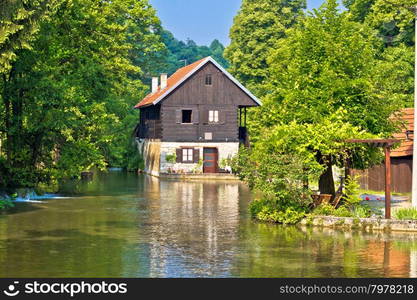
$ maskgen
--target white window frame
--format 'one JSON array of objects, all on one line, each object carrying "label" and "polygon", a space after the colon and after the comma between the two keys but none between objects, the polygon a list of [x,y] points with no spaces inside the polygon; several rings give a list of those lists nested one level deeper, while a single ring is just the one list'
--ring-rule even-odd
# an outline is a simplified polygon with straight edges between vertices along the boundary
[{"label": "white window frame", "polygon": [[193,153],[194,149],[192,148],[183,148],[182,151],[182,162],[185,163],[192,163],[194,161],[193,157]]},{"label": "white window frame", "polygon": [[219,121],[219,111],[217,110],[209,110],[208,122],[209,121],[211,123],[218,123]]}]

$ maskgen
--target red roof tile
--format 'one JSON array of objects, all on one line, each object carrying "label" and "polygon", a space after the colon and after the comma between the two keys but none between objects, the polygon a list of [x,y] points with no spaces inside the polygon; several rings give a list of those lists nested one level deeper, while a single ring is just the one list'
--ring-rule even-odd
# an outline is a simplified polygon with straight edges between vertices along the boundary
[{"label": "red roof tile", "polygon": [[204,61],[208,59],[207,57],[202,59],[184,67],[179,69],[172,75],[168,78],[167,82],[167,86],[166,88],[162,90],[161,90],[159,86],[158,89],[155,93],[151,93],[147,95],[144,99],[137,104],[134,108],[139,108],[150,105],[161,96],[173,87],[179,82],[196,68]]},{"label": "red roof tile", "polygon": [[[402,131],[393,135],[394,138],[402,140],[400,146],[396,148],[391,151],[391,157],[397,157],[408,156],[413,154],[413,139],[414,133],[413,135],[414,125],[414,108],[406,108],[401,110],[399,115],[396,117],[405,122],[402,126]],[[408,137],[407,134],[408,130],[409,132]]]}]

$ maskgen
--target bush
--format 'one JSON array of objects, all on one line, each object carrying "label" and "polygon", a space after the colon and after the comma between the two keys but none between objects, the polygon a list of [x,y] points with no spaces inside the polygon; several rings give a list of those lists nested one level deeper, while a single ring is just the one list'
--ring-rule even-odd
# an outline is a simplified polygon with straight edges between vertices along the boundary
[{"label": "bush", "polygon": [[312,215],[321,216],[327,216],[346,217],[352,217],[353,215],[351,211],[346,207],[342,206],[336,209],[332,205],[328,204],[322,204],[313,210]]},{"label": "bush", "polygon": [[259,190],[263,196],[263,203],[270,202],[269,207],[307,207],[312,201],[310,190],[304,188],[303,183],[308,179],[308,174],[303,167],[302,159],[293,154],[285,154],[273,152],[266,153],[262,153],[258,151],[253,151],[249,149],[241,148],[238,155],[232,161],[232,166],[233,172],[239,176],[241,180],[245,181],[251,189]]},{"label": "bush", "polygon": [[303,164],[301,159],[295,155],[279,153],[271,151],[267,154],[255,151],[249,149],[241,148],[238,156],[232,159],[232,169],[240,178],[248,184],[250,188],[261,192],[261,199],[252,202],[249,209],[252,216],[258,220],[275,222],[285,224],[295,224],[303,218],[308,210],[309,205],[312,201],[310,191],[302,186],[309,174],[303,169]]},{"label": "bush", "polygon": [[415,208],[399,208],[401,209],[397,209],[394,213],[394,217],[397,219],[402,220],[417,220],[417,209]]},{"label": "bush", "polygon": [[166,154],[165,160],[167,161],[165,162],[171,163],[175,163],[177,158],[176,155],[176,153],[172,153],[174,154]]},{"label": "bush", "polygon": [[372,214],[377,214],[377,211],[375,211],[370,207],[367,205],[357,205],[352,209],[352,213],[354,217],[361,218],[368,218],[372,216]]},{"label": "bush", "polygon": [[359,195],[359,191],[360,187],[359,183],[357,181],[356,177],[350,178],[352,177],[348,177],[346,180],[345,189],[345,194],[343,198],[344,201],[346,206],[348,206],[353,209],[357,206],[359,205],[362,200]]},{"label": "bush", "polygon": [[250,213],[252,217],[262,221],[272,222],[284,224],[295,224],[301,221],[306,215],[306,211],[303,207],[297,206],[281,206],[278,201],[274,201],[263,198],[263,199],[252,201],[249,207]]},{"label": "bush", "polygon": [[0,199],[0,210],[4,210],[9,208],[14,207],[14,203],[9,199]]},{"label": "bush", "polygon": [[328,204],[322,204],[313,210],[312,215],[319,216],[317,215],[325,216],[348,217],[362,218],[366,218],[371,217],[372,214],[376,214],[379,213],[375,211],[367,205],[361,205],[359,204],[352,207],[351,206],[343,205],[336,209],[332,205]]}]

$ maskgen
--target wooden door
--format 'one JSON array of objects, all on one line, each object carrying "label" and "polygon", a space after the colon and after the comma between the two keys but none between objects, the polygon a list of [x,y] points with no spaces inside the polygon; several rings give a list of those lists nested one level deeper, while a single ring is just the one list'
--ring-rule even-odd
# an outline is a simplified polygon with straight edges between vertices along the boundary
[{"label": "wooden door", "polygon": [[204,148],[203,153],[204,160],[203,161],[203,172],[206,173],[217,173],[218,169],[218,149],[216,148]]}]

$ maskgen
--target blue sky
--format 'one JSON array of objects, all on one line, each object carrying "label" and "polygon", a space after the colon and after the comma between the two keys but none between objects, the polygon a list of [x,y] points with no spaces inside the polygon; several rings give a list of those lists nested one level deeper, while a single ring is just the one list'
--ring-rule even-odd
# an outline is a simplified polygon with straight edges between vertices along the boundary
[{"label": "blue sky", "polygon": [[[193,40],[198,44],[203,45],[208,45],[216,38],[226,45],[229,43],[228,33],[233,21],[233,18],[236,14],[241,4],[241,0],[150,0],[150,2],[157,11],[158,16],[161,20],[164,27],[173,33],[176,38],[182,40],[189,38]],[[323,2],[323,0],[307,0],[308,9],[319,7]]]}]

